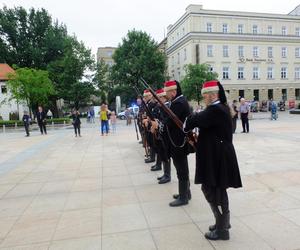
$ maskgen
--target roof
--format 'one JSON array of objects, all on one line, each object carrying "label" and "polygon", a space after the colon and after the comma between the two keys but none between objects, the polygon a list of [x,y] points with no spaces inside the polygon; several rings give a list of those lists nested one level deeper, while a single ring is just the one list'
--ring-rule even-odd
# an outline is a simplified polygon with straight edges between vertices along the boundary
[{"label": "roof", "polygon": [[7,64],[0,63],[0,80],[8,80],[8,74],[11,73],[15,73],[15,71]]}]

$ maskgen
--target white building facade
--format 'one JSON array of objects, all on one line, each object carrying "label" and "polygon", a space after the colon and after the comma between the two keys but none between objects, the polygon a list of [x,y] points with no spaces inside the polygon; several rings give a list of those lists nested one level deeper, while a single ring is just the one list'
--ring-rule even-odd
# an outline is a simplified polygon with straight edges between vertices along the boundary
[{"label": "white building facade", "polygon": [[180,81],[184,76],[184,64],[198,64],[207,63],[218,75],[220,80],[229,94],[231,100],[243,97],[249,100],[256,100],[261,101],[271,99],[278,100],[300,100],[300,16],[295,15],[295,11],[290,15],[241,12],[209,10],[204,10],[201,5],[189,5],[185,13],[175,24],[168,27],[167,40],[168,72],[170,77]]}]

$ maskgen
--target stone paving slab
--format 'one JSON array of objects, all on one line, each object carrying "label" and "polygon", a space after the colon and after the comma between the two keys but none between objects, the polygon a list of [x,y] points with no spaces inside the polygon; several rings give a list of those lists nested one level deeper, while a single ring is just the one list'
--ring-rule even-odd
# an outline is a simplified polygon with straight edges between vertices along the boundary
[{"label": "stone paving slab", "polygon": [[[214,219],[198,185],[191,185],[193,198],[187,206],[176,208],[168,207],[173,193],[177,192],[176,170],[172,167],[172,182],[164,185],[158,185],[156,179],[161,173],[149,171],[151,164],[143,163],[143,150],[136,140],[134,127],[126,126],[123,121],[119,121],[117,133],[102,137],[99,132],[99,124],[83,124],[82,138],[75,138],[71,129],[50,130],[46,137],[34,131],[29,139],[19,132],[0,135],[0,250],[59,250],[102,250],[141,250],[164,249],[176,250],[208,249],[291,250],[300,249],[300,117],[282,112],[277,122],[266,119],[255,119],[250,121],[250,134],[240,134],[241,127],[239,123],[234,139],[244,186],[242,189],[230,189],[229,194],[232,225],[230,241],[211,242],[204,239],[204,234]],[[189,160],[192,184],[195,167],[194,155],[190,155]]]}]

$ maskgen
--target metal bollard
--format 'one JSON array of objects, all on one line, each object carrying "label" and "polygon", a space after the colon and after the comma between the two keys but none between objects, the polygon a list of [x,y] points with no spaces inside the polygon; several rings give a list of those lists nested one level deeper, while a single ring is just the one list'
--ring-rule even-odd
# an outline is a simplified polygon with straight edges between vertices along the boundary
[{"label": "metal bollard", "polygon": [[17,123],[15,123],[15,129],[17,129]]},{"label": "metal bollard", "polygon": [[66,121],[64,119],[63,125],[64,123],[64,127],[66,125]]},{"label": "metal bollard", "polygon": [[5,133],[6,129],[6,127],[4,123],[3,125],[3,133]]}]

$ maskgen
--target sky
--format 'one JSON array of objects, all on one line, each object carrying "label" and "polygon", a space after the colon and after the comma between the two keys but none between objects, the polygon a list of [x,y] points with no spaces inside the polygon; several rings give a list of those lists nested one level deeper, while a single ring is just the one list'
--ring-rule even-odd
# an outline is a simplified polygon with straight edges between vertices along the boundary
[{"label": "sky", "polygon": [[111,46],[116,47],[126,35],[128,31],[133,29],[145,31],[158,42],[162,40],[166,34],[166,29],[168,25],[176,22],[185,12],[186,7],[190,4],[202,4],[204,9],[242,11],[269,13],[287,14],[300,4],[300,0],[287,0],[283,1],[267,0],[228,0],[224,1],[218,0],[204,0],[200,1],[194,0],[152,0],[150,1],[142,0],[57,0],[0,0],[0,7],[7,6],[7,7],[22,6],[29,10],[30,7],[39,8],[46,8],[53,18],[58,20],[66,25],[70,34],[75,34],[79,40],[83,41],[87,47],[92,49],[93,54],[96,54],[97,48],[100,47]]}]

